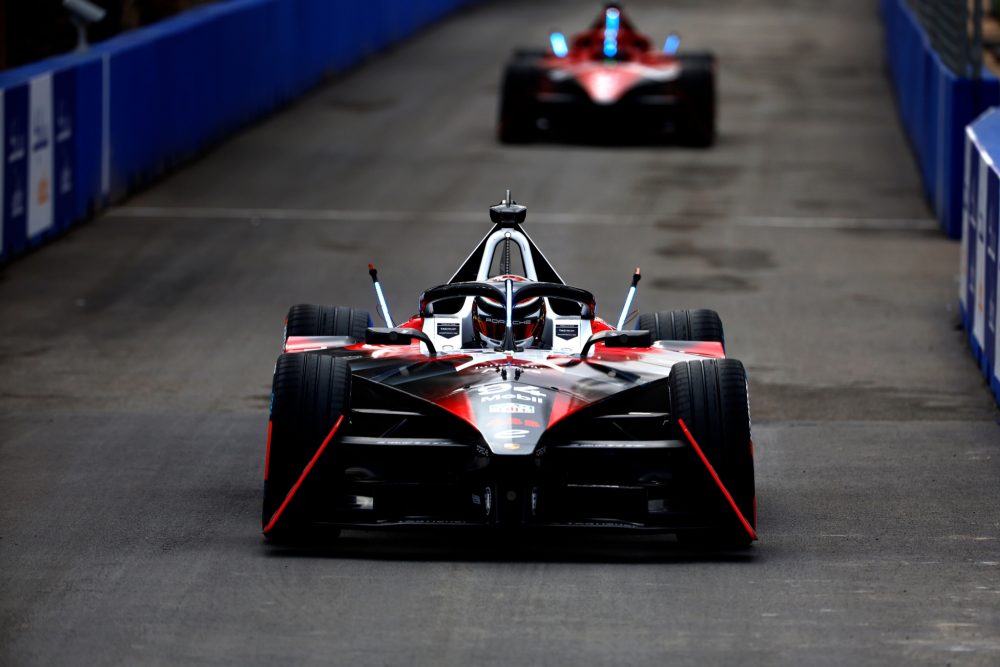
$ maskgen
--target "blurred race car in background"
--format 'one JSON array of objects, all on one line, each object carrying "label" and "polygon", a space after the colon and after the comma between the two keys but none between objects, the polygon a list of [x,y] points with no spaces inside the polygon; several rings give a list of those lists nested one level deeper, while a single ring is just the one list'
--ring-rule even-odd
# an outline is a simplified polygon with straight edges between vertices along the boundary
[{"label": "blurred race car in background", "polygon": [[503,143],[522,143],[545,137],[564,137],[597,142],[667,141],[690,146],[710,146],[715,141],[716,125],[715,57],[710,53],[680,52],[680,37],[676,34],[668,35],[662,49],[655,48],[649,38],[637,32],[618,4],[609,4],[589,29],[568,41],[560,31],[551,33],[549,50],[518,49],[505,67],[500,95],[498,137]]},{"label": "blurred race car in background", "polygon": [[421,294],[418,313],[400,325],[394,325],[374,267],[369,267],[386,327],[372,327],[369,313],[360,309],[306,304],[293,306],[287,315],[283,353],[275,366],[264,471],[263,531],[270,540],[293,538],[320,523],[334,529],[415,526],[476,526],[488,528],[568,527],[661,531],[711,545],[746,546],[756,538],[754,477],[747,380],[743,364],[725,356],[722,322],[714,310],[683,310],[643,313],[635,330],[626,330],[640,276],[637,268],[616,327],[598,317],[592,293],[566,284],[521,227],[527,212],[508,194],[490,213],[494,226],[448,282]]}]

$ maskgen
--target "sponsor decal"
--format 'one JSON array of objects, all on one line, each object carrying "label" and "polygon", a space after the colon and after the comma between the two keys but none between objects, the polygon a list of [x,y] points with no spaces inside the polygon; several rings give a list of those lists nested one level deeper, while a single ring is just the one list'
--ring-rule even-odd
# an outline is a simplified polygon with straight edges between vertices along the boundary
[{"label": "sponsor decal", "polygon": [[489,413],[510,414],[534,414],[536,409],[534,405],[515,403],[502,403],[498,404],[493,404],[489,405]]},{"label": "sponsor decal", "polygon": [[504,430],[498,431],[493,434],[493,438],[497,440],[514,440],[524,438],[530,434],[530,431],[526,429],[508,429]]},{"label": "sponsor decal", "polygon": [[477,392],[481,403],[501,402],[501,401],[539,404],[544,403],[547,396],[542,390],[529,386],[518,386],[515,390],[510,383],[499,383],[475,388]]},{"label": "sponsor decal", "polygon": [[29,99],[29,87],[28,83],[5,89],[3,96],[4,167],[3,174],[3,225],[4,247],[17,246],[26,242],[28,195]]},{"label": "sponsor decal", "polygon": [[487,425],[489,427],[495,427],[502,424],[507,424],[515,426],[524,426],[528,428],[540,428],[542,423],[531,419],[524,419],[524,420],[514,417],[509,419],[495,418],[489,421]]},{"label": "sponsor decal", "polygon": [[559,338],[566,340],[570,340],[579,336],[579,329],[578,325],[556,325],[555,330],[555,335]]},{"label": "sponsor decal", "polygon": [[52,121],[52,76],[47,74],[32,79],[29,85],[29,105],[30,129],[28,173],[27,222],[27,235],[29,240],[53,226],[52,184],[53,176]]},{"label": "sponsor decal", "polygon": [[458,336],[460,333],[460,327],[459,323],[449,323],[438,323],[436,329],[438,336],[445,338],[452,338]]}]

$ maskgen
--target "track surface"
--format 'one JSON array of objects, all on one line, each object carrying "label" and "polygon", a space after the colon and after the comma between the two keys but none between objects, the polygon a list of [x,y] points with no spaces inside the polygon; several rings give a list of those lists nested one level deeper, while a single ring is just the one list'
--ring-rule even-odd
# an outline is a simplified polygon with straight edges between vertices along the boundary
[{"label": "track surface", "polygon": [[[109,214],[2,271],[0,286],[0,664],[30,664],[514,664],[999,664],[1000,648],[1000,430],[995,409],[955,327],[957,244],[944,240],[929,217],[884,77],[876,2],[810,0],[628,3],[638,24],[655,36],[677,28],[688,45],[716,48],[721,61],[721,141],[713,151],[573,146],[498,147],[491,136],[500,63],[514,45],[542,44],[550,26],[571,30],[591,19],[596,3],[493,2],[460,14],[302,100]],[[566,279],[595,291],[606,315],[615,314],[634,265],[643,266],[642,308],[714,307],[726,318],[729,350],[750,368],[757,449],[760,543],[746,553],[706,554],[680,550],[669,537],[629,539],[544,537],[510,545],[474,541],[463,535],[349,534],[330,547],[295,550],[269,548],[259,536],[259,497],[269,382],[286,308],[296,301],[372,306],[366,262],[377,261],[398,317],[414,307],[418,290],[444,280],[488,227],[485,212],[507,186],[529,207],[529,230]]]}]

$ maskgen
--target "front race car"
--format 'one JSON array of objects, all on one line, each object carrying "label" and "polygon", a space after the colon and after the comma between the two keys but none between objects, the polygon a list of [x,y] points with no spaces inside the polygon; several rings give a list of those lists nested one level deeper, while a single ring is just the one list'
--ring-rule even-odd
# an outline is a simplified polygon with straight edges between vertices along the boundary
[{"label": "front race car", "polygon": [[637,31],[618,5],[608,5],[592,27],[568,41],[561,32],[551,33],[549,50],[517,50],[505,68],[499,103],[498,137],[504,143],[520,143],[542,138],[563,138],[599,142],[665,141],[694,146],[709,146],[714,142],[716,121],[715,60],[711,53],[680,52],[680,37],[671,33],[661,49],[654,48],[648,38]]},{"label": "front race car", "polygon": [[[592,294],[564,284],[520,226],[525,209],[507,201],[490,210],[497,224],[450,281],[423,293],[417,315],[394,327],[372,268],[388,327],[371,327],[367,313],[341,307],[294,306],[286,323],[286,341],[275,370],[265,467],[264,532],[272,540],[300,534],[316,523],[339,529],[413,526],[560,527],[653,530],[740,546],[756,538],[752,451],[745,371],[739,362],[725,357],[721,326],[715,311],[674,311],[639,320],[647,329],[615,328],[597,317]],[[509,273],[516,253],[526,277]],[[499,307],[501,327],[497,329],[488,307]],[[495,256],[504,266],[490,276]]]}]

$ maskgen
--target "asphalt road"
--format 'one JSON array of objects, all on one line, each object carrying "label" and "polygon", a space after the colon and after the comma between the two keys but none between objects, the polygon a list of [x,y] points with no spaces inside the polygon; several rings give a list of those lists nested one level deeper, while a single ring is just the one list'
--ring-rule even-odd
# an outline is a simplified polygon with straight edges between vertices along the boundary
[{"label": "asphalt road", "polygon": [[[327,85],[104,216],[0,271],[0,665],[210,664],[495,665],[1000,664],[1000,430],[997,411],[956,327],[958,244],[943,239],[927,210],[884,72],[876,4],[867,0],[630,1],[632,16],[655,37],[677,29],[688,47],[712,47],[720,56],[721,138],[713,150],[557,145],[499,147],[492,136],[499,66],[511,47],[541,43],[552,26],[571,31],[592,19],[595,2],[490,2],[459,14]],[[728,350],[749,367],[757,452],[760,542],[746,552],[714,554],[681,550],[670,537],[598,538],[551,536],[506,545],[457,534],[348,534],[330,546],[300,549],[271,548],[259,536],[259,506],[268,392],[285,310],[294,302],[321,302],[374,308],[365,263],[377,262],[397,316],[414,309],[418,291],[446,279],[488,227],[486,212],[508,186],[529,209],[528,230],[569,282],[594,290],[606,316],[617,313],[633,266],[642,265],[641,308],[713,307],[724,315]]]}]

